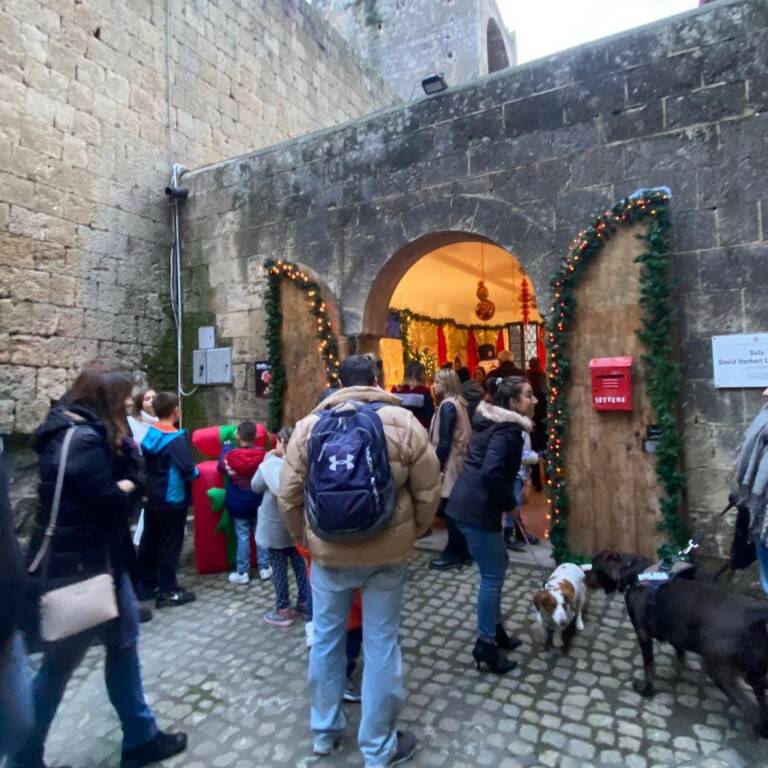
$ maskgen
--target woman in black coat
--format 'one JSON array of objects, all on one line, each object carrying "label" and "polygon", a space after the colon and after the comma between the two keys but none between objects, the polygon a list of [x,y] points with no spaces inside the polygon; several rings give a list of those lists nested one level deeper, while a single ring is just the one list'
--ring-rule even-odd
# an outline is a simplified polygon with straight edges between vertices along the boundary
[{"label": "woman in black coat", "polygon": [[0,453],[0,764],[6,756],[15,752],[33,726],[31,683],[27,657],[22,638],[22,630],[28,629],[27,620],[31,614],[27,580],[21,550],[16,538],[7,490],[7,478],[2,453]]},{"label": "woman in black coat", "polygon": [[187,746],[185,733],[167,734],[159,730],[154,715],[144,698],[138,654],[138,604],[124,566],[130,494],[136,491],[136,480],[128,478],[133,464],[124,452],[128,430],[124,402],[132,387],[129,376],[93,368],[83,371],[68,392],[35,433],[34,447],[39,456],[40,502],[30,546],[30,559],[34,558],[43,543],[50,516],[64,438],[70,427],[75,427],[70,444],[56,526],[48,548],[47,586],[77,581],[112,569],[120,615],[114,622],[47,645],[42,664],[33,684],[35,723],[33,731],[12,762],[13,768],[44,768],[44,746],[47,735],[63,696],[67,682],[98,634],[106,647],[105,676],[109,697],[121,721],[123,732],[122,768],[139,768],[182,751]]},{"label": "woman in black coat", "polygon": [[456,482],[445,513],[455,520],[468,543],[471,556],[478,564],[480,575],[477,609],[478,620],[477,639],[473,653],[478,669],[483,662],[496,674],[505,674],[517,665],[500,655],[499,649],[510,650],[520,645],[519,641],[508,636],[502,624],[500,605],[503,582],[508,559],[500,521],[504,512],[516,506],[514,484],[521,462],[523,442],[522,430],[532,431],[531,418],[536,402],[529,383],[523,377],[506,377],[497,387],[492,401],[479,404],[473,420],[473,433],[463,473]]}]

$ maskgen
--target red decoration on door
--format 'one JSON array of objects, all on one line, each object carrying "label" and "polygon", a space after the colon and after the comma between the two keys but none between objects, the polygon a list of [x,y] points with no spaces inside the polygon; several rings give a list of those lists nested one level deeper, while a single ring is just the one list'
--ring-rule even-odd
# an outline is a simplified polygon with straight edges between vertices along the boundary
[{"label": "red decoration on door", "polygon": [[438,365],[441,367],[448,362],[447,349],[447,343],[443,327],[444,326],[440,325],[437,328],[437,347]]},{"label": "red decoration on door", "polygon": [[496,350],[497,354],[505,350],[504,332],[503,329],[499,329],[497,336],[496,345]]},{"label": "red decoration on door", "polygon": [[477,341],[473,330],[470,329],[468,333],[467,350],[467,366],[472,374],[478,366],[479,361]]}]

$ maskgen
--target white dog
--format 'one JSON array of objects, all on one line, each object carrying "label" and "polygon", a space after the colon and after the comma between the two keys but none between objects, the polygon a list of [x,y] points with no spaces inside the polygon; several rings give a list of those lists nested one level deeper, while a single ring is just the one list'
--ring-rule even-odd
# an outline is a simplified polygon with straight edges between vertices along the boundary
[{"label": "white dog", "polygon": [[545,639],[545,647],[550,648],[554,642],[554,646],[560,648],[564,647],[563,634],[575,619],[576,632],[583,632],[584,626],[582,614],[587,600],[587,590],[585,582],[585,570],[589,570],[591,566],[582,567],[572,563],[564,563],[557,567],[540,590],[535,593],[533,600],[537,615],[537,622]]}]

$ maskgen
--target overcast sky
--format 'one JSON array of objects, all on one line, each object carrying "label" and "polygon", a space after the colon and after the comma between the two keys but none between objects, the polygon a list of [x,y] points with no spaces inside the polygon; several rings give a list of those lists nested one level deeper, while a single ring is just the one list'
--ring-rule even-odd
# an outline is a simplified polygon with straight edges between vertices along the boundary
[{"label": "overcast sky", "polygon": [[521,63],[681,12],[698,6],[698,0],[500,0],[496,1],[509,29],[517,32],[518,62]]}]

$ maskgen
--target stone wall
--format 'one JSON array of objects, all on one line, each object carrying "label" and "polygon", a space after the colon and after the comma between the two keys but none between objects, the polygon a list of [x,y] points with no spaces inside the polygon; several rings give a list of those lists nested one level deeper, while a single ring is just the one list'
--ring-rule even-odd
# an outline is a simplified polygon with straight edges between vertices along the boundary
[{"label": "stone wall", "polygon": [[263,416],[247,375],[251,361],[264,357],[261,262],[268,256],[296,260],[325,279],[341,307],[344,335],[366,332],[366,301],[382,268],[426,235],[452,231],[490,238],[515,254],[531,277],[542,308],[549,306],[548,279],[572,238],[593,214],[640,187],[667,185],[673,189],[676,247],[674,262],[683,384],[682,396],[690,509],[697,524],[704,524],[725,500],[727,472],[740,434],[759,406],[760,390],[714,390],[709,346],[711,334],[768,329],[765,179],[768,167],[768,75],[764,53],[768,37],[768,7],[762,1],[732,1],[705,8],[484,79],[476,84],[391,110],[347,126],[323,132],[187,175],[191,191],[184,232],[190,309],[214,311],[219,332],[233,341],[237,371],[236,389],[210,388],[203,394],[210,418]]},{"label": "stone wall", "polygon": [[404,101],[422,95],[421,80],[434,73],[444,73],[449,84],[455,86],[470,82],[488,73],[487,38],[488,21],[492,18],[497,22],[509,62],[516,63],[514,36],[507,31],[495,0],[351,0],[316,0],[316,5],[326,18],[358,52],[362,58],[369,62]]},{"label": "stone wall", "polygon": [[[172,156],[187,166],[197,166],[365,114],[394,99],[384,85],[359,66],[347,45],[303,1],[195,0],[169,4],[174,14],[166,26],[165,3],[151,0],[7,0],[0,11],[0,83],[3,94],[0,115],[0,432],[30,432],[46,410],[49,398],[59,396],[80,365],[96,356],[138,372],[167,329],[165,304],[169,226],[165,190]],[[169,56],[171,104],[167,104],[166,52]]]}]

